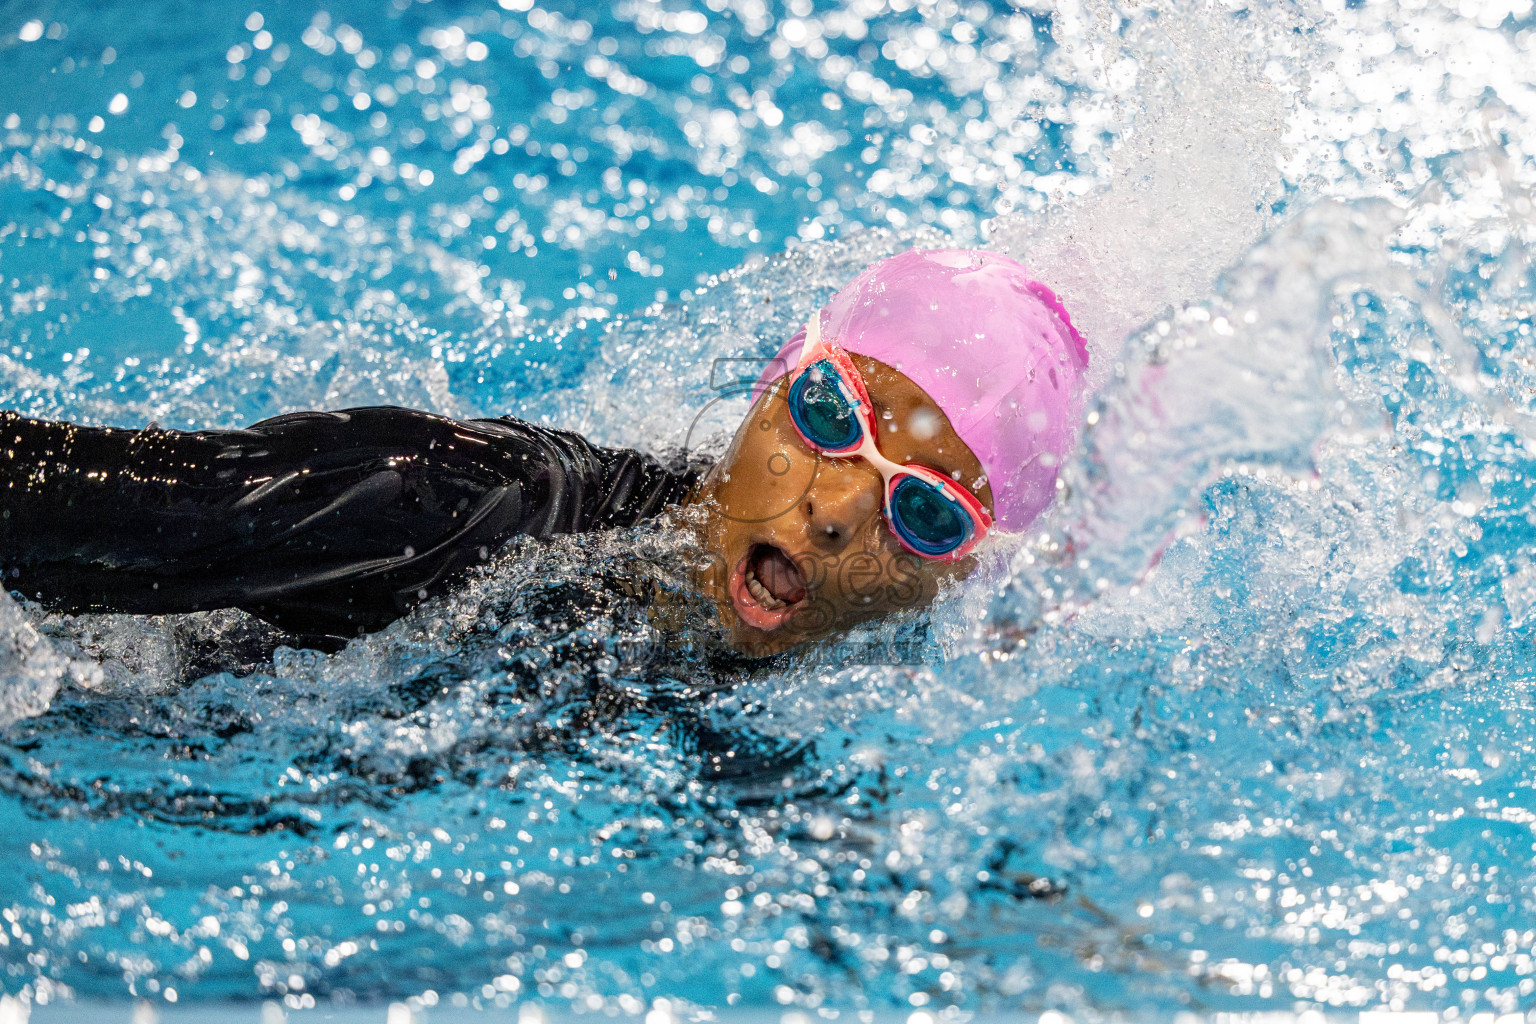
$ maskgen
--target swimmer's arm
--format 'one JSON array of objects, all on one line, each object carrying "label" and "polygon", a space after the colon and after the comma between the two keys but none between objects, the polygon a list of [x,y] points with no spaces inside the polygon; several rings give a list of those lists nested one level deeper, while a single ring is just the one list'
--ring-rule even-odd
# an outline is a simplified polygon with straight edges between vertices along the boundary
[{"label": "swimmer's arm", "polygon": [[474,420],[469,423],[505,437],[516,450],[534,453],[532,459],[544,465],[549,476],[548,505],[542,517],[550,534],[630,526],[659,514],[666,507],[684,503],[706,467],[678,462],[665,463],[634,450],[597,447],[578,434],[505,417],[493,420]]},{"label": "swimmer's arm", "polygon": [[381,627],[517,535],[542,536],[632,523],[683,497],[695,476],[630,452],[595,448],[576,435],[508,420],[465,422],[388,407],[283,416],[236,431],[116,431],[0,416],[0,536],[0,561],[7,587],[66,611],[177,612],[241,606],[296,632],[346,636]]}]

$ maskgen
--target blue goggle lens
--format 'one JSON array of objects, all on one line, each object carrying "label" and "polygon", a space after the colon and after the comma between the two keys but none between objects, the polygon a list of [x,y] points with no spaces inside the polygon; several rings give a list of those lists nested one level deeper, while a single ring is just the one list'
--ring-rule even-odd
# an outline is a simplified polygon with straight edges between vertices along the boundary
[{"label": "blue goggle lens", "polygon": [[838,384],[837,370],[828,361],[820,361],[799,375],[791,387],[788,400],[792,419],[803,435],[819,447],[834,451],[856,447],[862,439],[862,431],[853,405],[848,402]]},{"label": "blue goggle lens", "polygon": [[936,556],[950,553],[964,544],[971,534],[971,518],[964,508],[937,488],[915,477],[905,476],[896,482],[890,503],[892,525],[904,541],[919,553]]}]

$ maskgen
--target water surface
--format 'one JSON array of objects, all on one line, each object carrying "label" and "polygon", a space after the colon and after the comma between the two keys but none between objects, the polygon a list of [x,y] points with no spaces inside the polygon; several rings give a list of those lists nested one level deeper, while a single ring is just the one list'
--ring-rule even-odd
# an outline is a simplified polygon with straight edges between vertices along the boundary
[{"label": "water surface", "polygon": [[654,530],[516,548],[461,591],[334,655],[288,649],[243,615],[61,618],[13,600],[0,608],[0,943],[4,990],[32,1000],[376,1002],[468,1009],[537,998],[556,1011],[638,1013],[656,1004],[815,1013],[1064,1010],[1082,1019],[1310,1006],[1512,1012],[1536,992],[1531,512],[1536,27],[1529,3],[1082,8],[970,3],[415,3],[384,7],[52,3],[0,14],[0,403],[29,413],[122,425],[232,426],[291,409],[390,402],[461,415],[514,414],[582,429],[604,442],[717,451],[745,405],[731,358],[761,358],[865,263],[913,244],[991,243],[1030,259],[1089,329],[1099,393],[1057,511],[932,610],[832,647],[754,667],[714,654],[698,629],[665,632],[630,595],[638,578],[676,586],[677,539]]}]

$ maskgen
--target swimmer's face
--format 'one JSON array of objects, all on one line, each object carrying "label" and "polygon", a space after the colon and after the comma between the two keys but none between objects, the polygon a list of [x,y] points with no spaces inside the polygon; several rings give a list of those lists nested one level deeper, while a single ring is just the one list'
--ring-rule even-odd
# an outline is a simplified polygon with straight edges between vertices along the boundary
[{"label": "swimmer's face", "polygon": [[[704,515],[702,540],[712,559],[702,582],[735,648],[752,656],[767,656],[894,611],[928,604],[943,581],[966,574],[974,564],[970,559],[954,563],[919,558],[903,549],[883,517],[883,477],[864,459],[824,457],[805,444],[794,426],[785,400],[786,381],[782,379],[761,397],[735,434],[729,450],[704,481],[698,496]],[[906,375],[872,358],[850,355],[865,380],[874,411],[880,449],[892,462],[922,464],[959,480],[992,512],[992,494],[978,459],[960,439],[942,411]]]}]

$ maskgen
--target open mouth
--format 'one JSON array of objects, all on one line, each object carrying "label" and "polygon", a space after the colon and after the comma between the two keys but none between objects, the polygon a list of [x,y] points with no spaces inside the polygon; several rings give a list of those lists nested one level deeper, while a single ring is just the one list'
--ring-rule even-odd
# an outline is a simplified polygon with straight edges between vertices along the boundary
[{"label": "open mouth", "polygon": [[768,632],[781,626],[806,599],[808,591],[800,570],[785,552],[772,544],[755,544],[741,561],[733,574],[730,590],[733,606],[743,623]]}]

